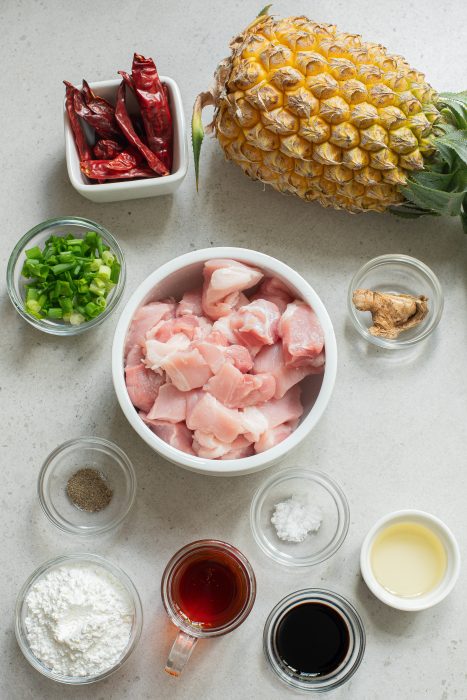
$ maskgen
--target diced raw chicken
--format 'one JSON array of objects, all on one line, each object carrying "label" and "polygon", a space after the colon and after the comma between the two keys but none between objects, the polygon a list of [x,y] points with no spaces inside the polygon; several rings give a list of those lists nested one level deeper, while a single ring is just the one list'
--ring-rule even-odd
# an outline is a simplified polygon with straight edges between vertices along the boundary
[{"label": "diced raw chicken", "polygon": [[235,317],[235,312],[228,315],[220,318],[214,322],[212,327],[214,332],[219,333],[225,340],[227,344],[236,344],[238,341],[234,330],[231,325],[232,321]]},{"label": "diced raw chicken", "polygon": [[221,457],[230,451],[232,443],[223,442],[219,440],[211,433],[205,433],[199,430],[195,430],[193,434],[193,449],[199,457],[211,459],[216,459]]},{"label": "diced raw chicken", "polygon": [[234,366],[243,373],[249,372],[253,367],[253,360],[247,348],[241,345],[234,344],[225,348],[225,357],[233,362]]},{"label": "diced raw chicken", "polygon": [[203,340],[212,333],[212,323],[206,318],[203,316],[201,317],[197,317],[198,321],[198,327],[195,328],[193,338],[195,340]]},{"label": "diced raw chicken", "polygon": [[202,303],[204,313],[210,318],[215,320],[230,313],[240,300],[240,292],[249,289],[258,283],[264,275],[260,270],[230,259],[215,259],[206,262],[203,270],[204,280]]},{"label": "diced raw chicken", "polygon": [[252,375],[242,373],[230,363],[224,363],[220,370],[207,383],[204,388],[222,403],[229,408],[242,408],[259,404],[267,401],[273,397],[275,392],[275,379],[270,374]]},{"label": "diced raw chicken", "polygon": [[190,340],[184,333],[174,334],[167,342],[162,342],[157,340],[151,339],[146,340],[145,344],[146,350],[145,362],[146,366],[155,371],[161,372],[162,364],[173,355],[182,350],[187,349],[190,345]]},{"label": "diced raw chicken", "polygon": [[137,344],[132,347],[129,351],[126,357],[125,364],[126,368],[139,366],[144,358],[143,348]]},{"label": "diced raw chicken", "polygon": [[[206,339],[201,342],[195,342],[192,346],[197,348],[209,366],[214,375],[217,373],[225,363],[226,361],[232,364],[242,372],[248,372],[253,366],[253,362],[251,356],[248,351],[244,346],[236,345],[227,346],[214,344]],[[212,332],[210,335],[214,335]]]},{"label": "diced raw chicken", "polygon": [[283,313],[289,303],[293,301],[294,298],[291,294],[287,286],[277,277],[266,277],[261,283],[256,293],[251,297],[251,301],[258,299],[265,299],[274,303],[277,305],[281,313]]},{"label": "diced raw chicken", "polygon": [[198,349],[194,348],[173,353],[164,360],[161,365],[174,385],[181,391],[189,391],[196,388],[202,387],[212,376],[212,372],[208,364]]},{"label": "diced raw chicken", "polygon": [[297,367],[307,363],[320,355],[324,346],[324,334],[315,312],[303,301],[296,300],[289,305],[279,321],[279,334],[282,338],[285,364],[290,367]]},{"label": "diced raw chicken", "polygon": [[322,373],[324,369],[324,352],[312,360],[306,365],[298,367],[286,367],[284,360],[281,340],[272,346],[264,346],[256,357],[254,363],[253,373],[268,373],[275,377],[276,382],[276,386],[274,398],[281,398],[293,386],[309,375]]},{"label": "diced raw chicken", "polygon": [[230,450],[219,458],[224,460],[228,459],[238,459],[250,456],[252,456],[255,452],[253,444],[243,436],[241,434],[236,440],[232,442],[230,446]]},{"label": "diced raw chicken", "polygon": [[200,325],[200,319],[192,315],[172,318],[168,320],[162,320],[151,329],[148,337],[165,343],[176,334],[183,333],[191,340],[194,338],[196,329],[198,329]]},{"label": "diced raw chicken", "polygon": [[154,420],[148,419],[146,414],[140,413],[141,418],[156,435],[171,446],[189,454],[194,454],[192,447],[192,432],[189,430],[184,422],[176,423],[171,423],[166,421]]},{"label": "diced raw chicken", "polygon": [[203,312],[202,305],[202,288],[191,290],[185,293],[178,305],[176,313],[177,316],[185,316],[187,315],[202,316]]},{"label": "diced raw chicken", "polygon": [[178,304],[171,299],[149,303],[137,310],[130,326],[125,345],[125,371],[128,394],[143,420],[159,437],[180,450],[208,459],[240,459],[268,449],[285,439],[296,429],[303,411],[298,383],[309,374],[323,372],[325,360],[323,331],[313,310],[301,300],[294,300],[289,289],[278,277],[263,278],[261,271],[234,260],[209,260],[203,269],[204,287],[187,291]]},{"label": "diced raw chicken", "polygon": [[286,424],[282,424],[266,431],[254,445],[255,452],[260,453],[270,449],[271,448],[286,439],[293,431],[290,425]]},{"label": "diced raw chicken", "polygon": [[263,299],[259,299],[239,309],[236,313],[231,322],[231,326],[239,342],[244,345],[255,354],[263,345],[272,345],[278,340],[278,327],[280,316],[280,312],[277,306],[273,303]]},{"label": "diced raw chicken", "polygon": [[235,305],[234,310],[237,310],[249,304],[250,300],[244,293],[240,293],[236,304]]},{"label": "diced raw chicken", "polygon": [[280,399],[272,399],[266,403],[257,408],[264,416],[267,420],[269,429],[275,428],[283,423],[300,418],[303,412],[303,409],[300,398],[300,387],[295,385]]},{"label": "diced raw chicken", "polygon": [[174,384],[167,383],[162,385],[159,389],[158,395],[147,417],[152,420],[161,420],[175,423],[186,420],[186,393],[179,391]]},{"label": "diced raw chicken", "polygon": [[258,441],[263,433],[268,430],[268,421],[265,415],[255,407],[247,407],[241,412],[242,428],[242,432],[245,438],[249,441],[254,442]]},{"label": "diced raw chicken", "polygon": [[194,347],[199,351],[213,374],[219,371],[225,362],[224,350],[227,349],[205,340],[203,341],[194,343]]},{"label": "diced raw chicken", "polygon": [[203,397],[198,401],[191,412],[187,412],[187,426],[193,430],[199,430],[205,433],[212,433],[219,441],[230,443],[242,432],[242,423],[239,411],[225,407],[210,394],[205,392]]},{"label": "diced raw chicken", "polygon": [[253,373],[269,373],[274,374],[283,367],[284,363],[282,347],[281,341],[279,341],[274,344],[269,346],[264,346],[254,359]]},{"label": "diced raw chicken", "polygon": [[146,339],[146,333],[157,324],[160,320],[171,318],[175,315],[175,302],[152,302],[139,308],[136,312],[130,325],[125,344],[126,350],[125,354],[132,347],[138,344],[142,346]]},{"label": "diced raw chicken", "polygon": [[141,364],[126,368],[125,375],[126,386],[130,400],[134,406],[146,412],[150,410],[157,397],[159,389],[165,380],[163,376],[157,374],[140,363]]},{"label": "diced raw chicken", "polygon": [[204,397],[205,393],[202,389],[196,389],[186,393],[186,419],[187,425],[190,425],[190,420],[191,414],[199,401]]}]

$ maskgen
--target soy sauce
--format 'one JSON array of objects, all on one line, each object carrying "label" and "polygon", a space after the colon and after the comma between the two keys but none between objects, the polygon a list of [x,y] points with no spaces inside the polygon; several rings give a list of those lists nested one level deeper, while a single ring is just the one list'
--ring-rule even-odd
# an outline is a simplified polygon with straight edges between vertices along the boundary
[{"label": "soy sauce", "polygon": [[348,626],[340,613],[332,607],[323,603],[315,602],[299,604],[287,612],[278,625],[275,637],[275,646],[282,663],[295,673],[304,677],[319,677],[328,675],[337,669],[342,663],[346,657],[350,646],[350,638]]}]

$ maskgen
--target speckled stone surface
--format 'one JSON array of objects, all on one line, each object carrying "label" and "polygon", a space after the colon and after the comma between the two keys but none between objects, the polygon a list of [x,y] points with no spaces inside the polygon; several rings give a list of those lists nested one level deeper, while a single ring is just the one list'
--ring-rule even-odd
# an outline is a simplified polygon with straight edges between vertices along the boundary
[{"label": "speckled stone surface", "polygon": [[[130,699],[274,700],[294,696],[269,672],[260,647],[263,624],[271,608],[284,594],[311,585],[337,590],[355,603],[367,630],[367,650],[358,674],[332,697],[356,700],[442,700],[467,698],[466,573],[450,597],[433,610],[409,615],[386,608],[370,595],[359,575],[358,550],[366,531],[379,516],[396,508],[413,507],[429,510],[447,521],[465,552],[467,525],[466,493],[467,337],[467,242],[458,222],[439,219],[412,222],[381,215],[351,216],[285,197],[251,182],[224,159],[215,141],[206,140],[202,161],[202,187],[196,195],[192,170],[175,196],[105,205],[92,204],[75,193],[68,181],[64,160],[62,112],[63,80],[113,78],[117,69],[128,69],[133,50],[156,56],[160,72],[178,80],[188,119],[194,95],[210,84],[212,72],[234,33],[246,25],[261,5],[250,0],[173,2],[5,0],[1,3],[2,129],[1,350],[1,459],[0,696],[3,700]],[[143,443],[126,422],[117,403],[111,382],[110,349],[118,312],[96,331],[73,340],[52,338],[30,328],[12,309],[4,285],[6,262],[16,239],[39,221],[62,214],[85,215],[112,230],[123,246],[129,268],[125,298],[157,265],[191,249],[219,244],[249,246],[281,258],[305,276],[321,296],[334,322],[340,355],[335,392],[324,418],[302,447],[278,468],[299,464],[323,470],[341,481],[351,504],[351,526],[345,545],[328,563],[303,571],[286,571],[264,558],[251,538],[248,517],[251,496],[268,472],[229,480],[193,475],[164,462]],[[25,578],[45,559],[75,551],[95,551],[123,567],[134,579],[144,606],[144,630],[138,649],[124,668],[97,686],[79,689],[57,686],[31,669],[14,641],[13,614],[16,595]],[[228,637],[199,644],[181,680],[165,676],[163,666],[175,631],[164,614],[159,593],[160,576],[167,560],[184,543],[200,537],[224,538],[240,547],[253,563],[258,579],[258,600],[247,622]],[[58,533],[40,511],[35,484],[42,461],[60,441],[89,433],[115,440],[132,458],[138,477],[137,507],[117,533],[87,542]],[[273,8],[279,15],[306,13],[316,20],[330,21],[404,55],[439,91],[464,88],[466,8],[461,3],[340,1],[328,3],[279,1]],[[445,312],[438,330],[422,349],[411,355],[388,355],[364,345],[350,325],[346,308],[347,285],[356,268],[376,254],[401,252],[419,257],[437,272],[445,291]]]}]

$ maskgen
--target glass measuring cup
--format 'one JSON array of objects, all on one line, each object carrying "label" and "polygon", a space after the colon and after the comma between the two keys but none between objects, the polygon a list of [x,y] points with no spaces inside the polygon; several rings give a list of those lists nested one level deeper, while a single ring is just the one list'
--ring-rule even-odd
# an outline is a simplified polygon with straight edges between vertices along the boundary
[{"label": "glass measuring cup", "polygon": [[164,606],[171,620],[180,629],[170,652],[165,669],[170,675],[179,676],[190,656],[198,639],[220,636],[231,632],[241,624],[249,614],[254,604],[256,593],[256,580],[251,565],[241,552],[230,544],[217,540],[199,540],[185,546],[174,555],[167,565],[162,578],[161,593]]}]

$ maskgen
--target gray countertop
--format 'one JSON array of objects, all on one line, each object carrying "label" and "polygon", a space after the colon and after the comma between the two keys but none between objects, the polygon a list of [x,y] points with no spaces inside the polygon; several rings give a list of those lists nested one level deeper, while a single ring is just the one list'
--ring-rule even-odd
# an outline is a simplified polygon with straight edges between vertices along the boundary
[{"label": "gray countertop", "polygon": [[[172,76],[180,85],[188,120],[194,95],[209,85],[218,58],[224,56],[231,36],[246,25],[261,6],[248,0],[174,2],[4,0],[0,9],[3,29],[0,50],[2,70],[2,231],[1,348],[2,484],[0,489],[3,573],[0,579],[0,698],[7,700],[80,698],[269,699],[293,696],[267,669],[260,640],[267,613],[284,594],[309,586],[326,587],[346,595],[361,612],[367,632],[367,650],[358,674],[332,697],[360,700],[466,698],[467,615],[465,570],[454,592],[439,607],[417,614],[399,613],[380,604],[368,591],[359,574],[358,549],[367,530],[378,517],[396,508],[415,507],[435,513],[450,525],[464,552],[467,539],[467,487],[466,452],[467,242],[458,221],[442,219],[410,221],[383,215],[352,216],[283,196],[245,178],[239,169],[225,162],[217,142],[205,139],[200,195],[196,194],[192,169],[176,195],[100,206],[81,198],[69,185],[64,160],[61,80],[100,80],[114,77],[117,69],[129,69],[133,51],[155,56],[161,73]],[[251,538],[248,516],[252,494],[269,472],[231,479],[201,477],[164,462],[131,430],[118,406],[111,381],[110,350],[118,312],[95,331],[75,339],[55,339],[30,328],[14,311],[5,292],[4,275],[9,253],[18,237],[42,219],[65,214],[81,215],[100,222],[120,239],[129,266],[125,297],[158,265],[187,250],[221,244],[251,247],[286,261],[312,284],[328,308],[338,337],[339,363],[336,388],[324,418],[302,446],[278,468],[299,464],[322,470],[339,479],[351,504],[351,527],[345,544],[331,561],[304,571],[286,571],[264,557]],[[92,551],[106,556],[130,573],[142,597],[145,620],[140,646],[122,670],[94,687],[77,689],[53,685],[30,667],[17,647],[12,624],[16,594],[26,577],[46,558],[75,551]],[[175,631],[163,612],[159,589],[160,576],[169,557],[183,544],[204,536],[224,539],[238,546],[251,560],[258,578],[258,598],[252,614],[243,626],[225,638],[199,644],[180,681],[164,675],[163,666]],[[40,511],[35,484],[42,461],[59,442],[87,433],[115,440],[134,462],[138,480],[137,506],[118,532],[87,542],[57,532]],[[464,89],[466,5],[394,1],[378,4],[368,1],[325,3],[283,0],[273,6],[280,15],[305,14],[383,44],[425,72],[437,90]],[[386,354],[366,346],[350,325],[346,308],[346,290],[353,272],[372,256],[394,252],[415,255],[434,269],[445,290],[445,310],[440,326],[423,347],[410,354]]]}]

